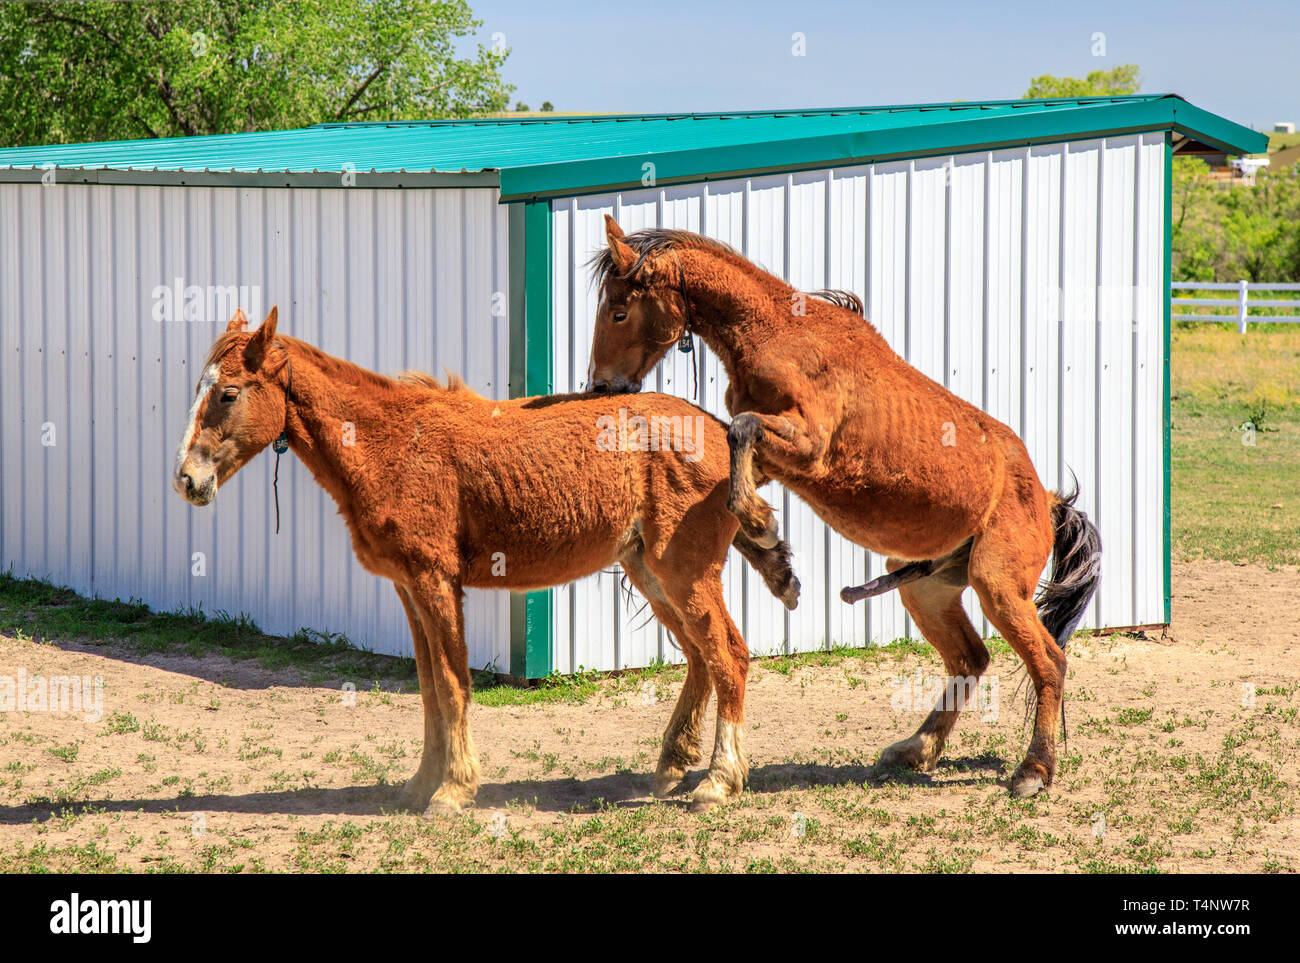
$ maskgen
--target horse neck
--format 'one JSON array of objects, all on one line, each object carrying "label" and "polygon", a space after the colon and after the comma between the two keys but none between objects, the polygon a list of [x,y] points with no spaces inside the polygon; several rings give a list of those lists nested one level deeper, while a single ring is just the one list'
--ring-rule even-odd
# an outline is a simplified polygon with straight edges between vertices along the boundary
[{"label": "horse neck", "polygon": [[[399,406],[390,403],[401,387],[347,361],[307,350],[297,343],[286,342],[285,347],[289,355],[289,368],[282,378],[285,385],[292,381],[286,426],[289,447],[346,513],[368,481],[357,469],[361,441],[391,427]],[[345,441],[345,425],[351,424],[351,437]]]},{"label": "horse neck", "polygon": [[730,373],[735,362],[747,356],[789,324],[791,299],[794,289],[783,281],[738,257],[705,250],[685,250],[680,253],[687,294],[690,301],[692,327],[719,357]]},{"label": "horse neck", "polygon": [[803,336],[825,341],[836,336],[837,331],[850,331],[865,342],[864,349],[876,351],[882,358],[895,355],[885,339],[870,322],[843,308],[822,302],[804,293],[803,315],[795,314],[796,288],[738,255],[699,249],[681,252],[683,273],[692,311],[692,326],[720,359],[733,381],[741,369],[760,352],[771,352],[774,344],[792,346]]}]

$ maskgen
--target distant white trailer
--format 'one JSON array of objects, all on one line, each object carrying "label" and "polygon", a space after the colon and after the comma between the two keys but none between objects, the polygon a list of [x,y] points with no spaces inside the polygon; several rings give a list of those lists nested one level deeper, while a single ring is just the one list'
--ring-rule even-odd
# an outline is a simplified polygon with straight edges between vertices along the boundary
[{"label": "distant white trailer", "polygon": [[[1175,152],[1261,152],[1266,138],[1171,96],[718,114],[325,125],[293,132],[0,150],[0,565],[105,597],[247,614],[273,634],[309,626],[382,652],[409,653],[406,619],[391,587],[359,568],[333,504],[292,456],[280,465],[281,534],[276,536],[269,455],[246,467],[208,511],[191,508],[170,491],[169,470],[202,358],[236,301],[258,313],[279,304],[283,330],[378,371],[451,368],[493,398],[582,388],[595,305],[585,261],[602,245],[601,214],[613,213],[627,230],[652,225],[692,228],[727,241],[801,288],[842,287],[864,296],[870,318],[908,361],[1020,432],[1046,485],[1063,488],[1078,476],[1082,507],[1098,523],[1105,547],[1103,584],[1085,626],[1151,625],[1169,621],[1169,193]],[[665,633],[620,596],[614,573],[527,594],[470,592],[467,619],[471,664],[533,679],[557,671],[630,667],[678,657]],[[798,500],[775,485],[766,490],[794,547],[805,594],[789,614],[736,559],[725,572],[730,606],[756,654],[883,643],[914,633],[896,597],[846,607],[837,591],[881,572],[881,560],[835,534]],[[703,348],[693,356],[671,352],[651,383],[724,416],[725,373]]]},{"label": "distant white trailer", "polygon": [[1270,159],[1267,155],[1257,157],[1244,157],[1232,158],[1229,163],[1232,169],[1240,172],[1243,182],[1252,185],[1259,170],[1269,167]]}]

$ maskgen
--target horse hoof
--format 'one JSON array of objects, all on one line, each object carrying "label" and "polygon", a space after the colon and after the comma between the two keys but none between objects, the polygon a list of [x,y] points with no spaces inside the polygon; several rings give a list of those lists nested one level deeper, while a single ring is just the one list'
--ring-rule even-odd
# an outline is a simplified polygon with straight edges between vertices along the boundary
[{"label": "horse hoof", "polygon": [[739,797],[742,788],[738,785],[731,787],[721,784],[711,775],[703,780],[696,788],[692,794],[689,809],[693,813],[701,813],[707,811],[717,805],[725,803]]},{"label": "horse hoof", "polygon": [[1027,764],[1022,764],[1013,775],[1010,786],[1010,792],[1014,798],[1026,798],[1033,797],[1049,784],[1049,779],[1045,777],[1038,766]]},{"label": "horse hoof", "polygon": [[889,746],[882,751],[878,764],[882,768],[902,767],[920,772],[926,772],[934,769],[939,755],[937,751],[931,751],[923,740],[917,735]]},{"label": "horse hoof", "polygon": [[418,777],[413,777],[404,784],[398,792],[395,805],[400,809],[417,813],[422,812],[427,808],[436,788],[422,785],[417,781]]},{"label": "horse hoof", "polygon": [[656,798],[665,798],[674,792],[680,784],[685,774],[684,769],[673,767],[656,772],[654,779],[652,793]]},{"label": "horse hoof", "polygon": [[395,804],[396,808],[403,811],[419,813],[424,811],[427,807],[429,803],[429,796],[417,795],[403,791],[398,794]]},{"label": "horse hoof", "polygon": [[790,582],[781,598],[783,605],[789,610],[795,610],[797,606],[801,589],[801,585],[798,579],[792,576]]},{"label": "horse hoof", "polygon": [[724,790],[707,778],[696,789],[692,794],[689,806],[689,812],[696,814],[705,812],[726,801],[728,797]]},{"label": "horse hoof", "polygon": [[440,791],[434,794],[425,811],[427,815],[451,815],[458,814],[473,800],[473,796],[463,797],[459,794]]},{"label": "horse hoof", "polygon": [[1042,778],[1036,775],[1028,775],[1012,781],[1011,793],[1014,798],[1028,798],[1034,796],[1044,788],[1044,784]]}]

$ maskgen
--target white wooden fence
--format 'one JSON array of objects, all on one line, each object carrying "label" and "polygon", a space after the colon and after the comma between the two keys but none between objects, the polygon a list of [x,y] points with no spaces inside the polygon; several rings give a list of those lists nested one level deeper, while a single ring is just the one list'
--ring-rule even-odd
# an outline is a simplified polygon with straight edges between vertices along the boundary
[{"label": "white wooden fence", "polygon": [[1199,291],[1233,291],[1237,293],[1237,299],[1220,298],[1172,297],[1173,310],[1183,307],[1206,307],[1232,310],[1231,314],[1172,314],[1174,321],[1236,322],[1241,333],[1246,333],[1250,307],[1286,309],[1296,313],[1292,315],[1255,315],[1253,320],[1273,322],[1300,322],[1300,298],[1279,299],[1275,298],[1250,298],[1252,292],[1300,291],[1300,283],[1252,283],[1242,280],[1236,283],[1184,282],[1171,282],[1171,289]]}]

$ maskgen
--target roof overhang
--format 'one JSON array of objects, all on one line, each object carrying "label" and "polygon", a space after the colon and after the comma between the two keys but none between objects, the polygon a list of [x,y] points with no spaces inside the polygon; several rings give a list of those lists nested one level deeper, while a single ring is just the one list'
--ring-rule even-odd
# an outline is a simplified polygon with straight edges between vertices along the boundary
[{"label": "roof overhang", "polygon": [[1056,143],[1169,129],[1198,145],[1235,154],[1256,153],[1267,149],[1267,136],[1201,109],[1174,95],[1153,99],[1029,111],[1019,115],[952,117],[929,123],[882,129],[852,129],[866,120],[846,119],[846,130],[830,135],[802,138],[777,138],[772,140],[659,153],[646,153],[506,168],[500,172],[501,201],[506,202],[644,188],[644,176],[652,170],[655,187],[769,173],[781,173],[901,159]]},{"label": "roof overhang", "polygon": [[499,184],[498,172],[493,170],[457,173],[446,172],[322,171],[208,171],[54,167],[0,167],[0,183],[42,183],[52,169],[56,184],[99,184],[108,185],[291,188],[313,188],[320,189],[358,187],[374,189],[423,188],[497,188]]}]

